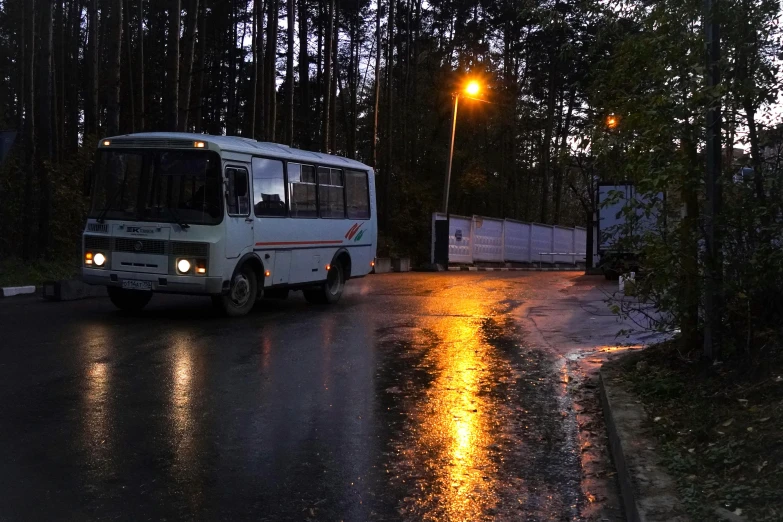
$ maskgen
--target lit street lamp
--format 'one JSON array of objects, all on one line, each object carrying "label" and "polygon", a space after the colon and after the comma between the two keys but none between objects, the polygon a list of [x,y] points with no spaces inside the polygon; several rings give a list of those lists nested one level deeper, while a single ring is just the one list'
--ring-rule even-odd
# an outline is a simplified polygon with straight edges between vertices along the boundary
[{"label": "lit street lamp", "polygon": [[[450,182],[453,156],[459,99],[462,93],[458,92],[454,94],[454,103],[452,129],[450,148],[446,178],[444,200],[444,212],[448,218],[449,213],[448,209]],[[477,81],[473,80],[468,82],[464,89],[467,98],[472,99],[479,93],[481,89],[480,85]]]}]

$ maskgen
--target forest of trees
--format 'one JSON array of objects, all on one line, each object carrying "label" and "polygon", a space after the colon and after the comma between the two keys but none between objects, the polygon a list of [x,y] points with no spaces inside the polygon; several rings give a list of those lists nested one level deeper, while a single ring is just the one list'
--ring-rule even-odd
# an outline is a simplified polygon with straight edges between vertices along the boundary
[{"label": "forest of trees", "polygon": [[[0,257],[76,259],[86,203],[82,184],[99,138],[138,131],[186,131],[243,136],[356,158],[377,168],[381,255],[411,255],[418,263],[428,260],[431,212],[440,210],[448,151],[453,94],[470,78],[480,78],[486,103],[461,103],[449,209],[456,214],[479,214],[566,225],[588,225],[596,208],[595,187],[600,180],[632,180],[642,193],[667,195],[657,232],[643,241],[648,276],[638,289],[663,312],[669,324],[680,326],[686,339],[700,330],[701,285],[708,273],[701,250],[705,235],[705,115],[710,107],[722,106],[724,210],[716,225],[725,239],[722,269],[726,322],[746,345],[769,309],[769,297],[783,291],[769,281],[783,281],[783,256],[780,248],[783,182],[780,104],[781,64],[781,6],[779,0],[721,0],[713,16],[722,25],[721,82],[715,89],[707,85],[703,0],[165,0],[0,0],[0,129],[17,131],[16,145],[0,169]],[[604,123],[612,113],[620,124],[610,130]],[[734,179],[741,166],[751,174]],[[737,157],[731,144],[747,153]]]},{"label": "forest of trees", "polygon": [[82,166],[100,137],[139,131],[186,131],[243,136],[356,158],[377,168],[383,249],[416,255],[425,250],[430,212],[439,209],[447,158],[452,94],[468,76],[481,78],[489,104],[463,103],[458,126],[451,208],[453,213],[474,213],[572,225],[586,225],[584,211],[565,181],[568,145],[587,114],[590,63],[601,51],[596,38],[609,16],[596,0],[540,2],[453,0],[169,0],[0,0],[0,128],[18,129],[17,181],[0,189],[14,210],[26,209],[11,229],[13,253],[30,257],[49,255],[59,235],[52,234],[53,215],[62,216],[62,196],[77,198]]}]

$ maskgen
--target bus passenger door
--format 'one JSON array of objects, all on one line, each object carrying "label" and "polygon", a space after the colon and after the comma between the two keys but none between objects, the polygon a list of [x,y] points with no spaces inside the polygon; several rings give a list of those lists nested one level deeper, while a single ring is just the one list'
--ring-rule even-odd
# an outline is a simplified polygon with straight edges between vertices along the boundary
[{"label": "bus passenger door", "polygon": [[226,171],[226,206],[227,210],[226,227],[225,254],[228,259],[239,257],[248,248],[252,249],[254,240],[254,218],[251,211],[251,195],[250,181],[247,168],[239,166],[227,166]]}]

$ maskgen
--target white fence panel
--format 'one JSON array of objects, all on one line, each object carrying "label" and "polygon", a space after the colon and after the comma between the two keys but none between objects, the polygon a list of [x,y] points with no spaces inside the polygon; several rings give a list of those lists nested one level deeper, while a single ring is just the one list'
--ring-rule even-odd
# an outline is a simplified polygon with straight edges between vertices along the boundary
[{"label": "white fence panel", "polygon": [[[574,229],[570,228],[555,227],[553,236],[554,238],[554,244],[552,252],[560,254],[566,254],[575,252],[574,247]],[[557,263],[573,263],[574,255],[555,255],[553,260]]]},{"label": "white fence panel", "polygon": [[532,224],[531,243],[531,255],[533,262],[537,262],[541,261],[549,263],[554,263],[553,256],[541,256],[540,253],[549,253],[553,252],[553,227],[551,226],[536,224]]},{"label": "white fence panel", "polygon": [[531,262],[530,247],[531,224],[509,220],[505,220],[504,229],[504,253],[505,261],[520,262]]},{"label": "white fence panel", "polygon": [[469,264],[473,262],[472,237],[473,232],[472,227],[473,222],[472,218],[460,216],[450,215],[449,234],[449,262],[454,263]]},{"label": "white fence panel", "polygon": [[575,258],[575,263],[586,262],[587,250],[587,244],[586,229],[578,227],[574,229],[574,241],[575,247],[573,251],[579,254]]},{"label": "white fence panel", "polygon": [[473,249],[473,257],[474,261],[502,262],[504,257],[503,246],[504,237],[503,228],[504,224],[503,220],[484,218],[480,216],[473,216],[473,233],[472,237]]}]

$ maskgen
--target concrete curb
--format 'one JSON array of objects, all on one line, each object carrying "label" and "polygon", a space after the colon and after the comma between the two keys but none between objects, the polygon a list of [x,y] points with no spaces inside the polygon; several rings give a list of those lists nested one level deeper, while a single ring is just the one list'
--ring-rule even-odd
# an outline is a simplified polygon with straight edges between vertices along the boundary
[{"label": "concrete curb", "polygon": [[677,494],[674,480],[666,473],[659,460],[659,448],[647,426],[649,421],[646,413],[635,397],[614,381],[620,373],[615,370],[604,367],[600,371],[600,396],[609,438],[610,448],[617,472],[626,518],[630,522],[685,522],[690,521]]},{"label": "concrete curb", "polygon": [[35,286],[19,286],[15,287],[4,287],[0,288],[0,298],[6,298],[10,297],[26,295],[35,294],[37,290]]},{"label": "concrete curb", "polygon": [[501,272],[516,271],[534,271],[539,272],[543,271],[548,272],[584,272],[584,269],[576,268],[572,267],[568,268],[536,268],[530,267],[518,268],[514,268],[502,267],[504,268],[486,267],[460,266],[449,266],[448,271],[486,271],[490,272],[495,271]]}]

